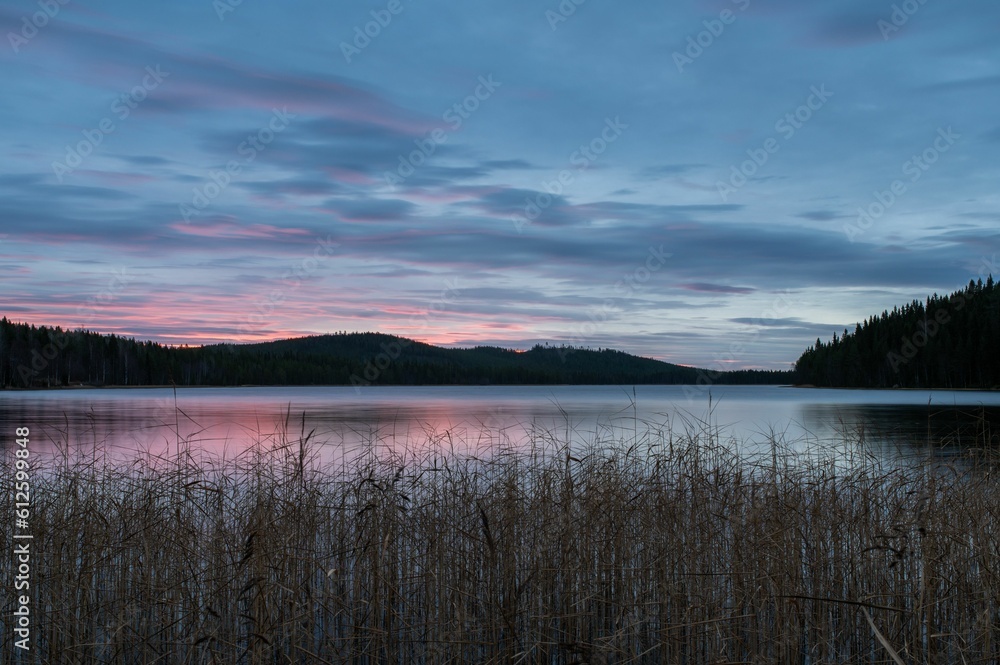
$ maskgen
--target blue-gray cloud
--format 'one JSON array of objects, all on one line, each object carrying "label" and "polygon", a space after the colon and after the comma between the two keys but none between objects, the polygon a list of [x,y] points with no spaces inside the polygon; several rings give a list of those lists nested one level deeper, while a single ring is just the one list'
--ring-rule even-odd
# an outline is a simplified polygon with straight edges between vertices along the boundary
[{"label": "blue-gray cloud", "polygon": [[[464,339],[513,345],[576,339],[575,327],[604,305],[616,312],[585,342],[704,365],[755,319],[767,332],[743,361],[754,366],[784,366],[818,337],[907,299],[963,285],[999,247],[996,150],[1000,7],[987,0],[950,5],[928,2],[886,34],[896,3],[703,0],[685,5],[587,3],[553,29],[542,4],[518,0],[491,7],[428,0],[407,8],[348,64],[341,49],[371,8],[306,1],[295,7],[242,3],[220,20],[210,3],[181,2],[154,8],[116,0],[97,0],[85,7],[69,3],[31,40],[0,58],[6,93],[0,119],[8,128],[0,184],[0,254],[9,283],[8,311],[33,322],[71,324],[68,311],[100,290],[107,271],[128,264],[148,269],[95,326],[176,340],[232,336],[244,311],[314,253],[318,239],[339,244],[286,298],[273,333],[352,328],[351,320],[406,334],[402,321],[427,307],[445,283],[458,283],[465,294],[439,323]],[[905,165],[931,148],[938,130],[951,127],[962,138],[909,181]],[[265,127],[277,108],[295,117],[249,160],[240,145]],[[169,74],[124,116],[120,100],[143,81],[147,66]],[[859,235],[844,231],[899,181],[907,185]],[[823,107],[802,115],[813,85],[834,93]],[[777,296],[793,298],[799,310],[761,319]],[[746,182],[723,201],[717,184],[746,170]],[[671,54],[687,50],[689,38],[704,44],[680,72]],[[179,206],[208,191],[213,194],[198,214],[184,216]],[[725,9],[736,17],[718,34],[698,37]],[[178,314],[144,322],[137,308],[170,310],[176,302]],[[22,10],[0,7],[0,25],[20,26]],[[628,125],[612,143],[601,136],[609,118]],[[501,83],[487,98],[475,98],[481,76]],[[58,173],[69,152],[87,152],[69,172]],[[646,264],[650,249],[670,255],[652,271]],[[236,159],[239,173],[219,176]]]}]

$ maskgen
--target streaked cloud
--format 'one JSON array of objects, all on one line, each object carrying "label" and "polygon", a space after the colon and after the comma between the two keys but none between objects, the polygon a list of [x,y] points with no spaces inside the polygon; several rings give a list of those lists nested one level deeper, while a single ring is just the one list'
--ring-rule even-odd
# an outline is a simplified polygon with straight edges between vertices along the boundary
[{"label": "streaked cloud", "polygon": [[[0,174],[0,248],[6,316],[186,343],[271,338],[336,330],[380,330],[448,344],[486,343],[514,347],[571,341],[706,366],[758,327],[737,365],[784,368],[809,344],[887,307],[965,284],[1000,247],[996,152],[1000,8],[993,2],[925,3],[886,39],[878,21],[891,20],[895,3],[702,0],[688,5],[587,3],[553,30],[541,6],[525,0],[489,7],[428,0],[412,5],[348,64],[340,49],[371,8],[308,1],[294,6],[242,3],[220,21],[210,3],[185,1],[157,7],[102,0],[68,4],[29,42],[0,56],[6,103],[0,104],[5,162]],[[962,137],[853,242],[845,230],[947,126]],[[752,161],[782,119],[804,102],[813,86],[824,86],[835,95],[761,164]],[[728,8],[736,18],[680,73],[670,57]],[[717,186],[750,159],[753,174],[723,202]],[[247,333],[247,318],[274,292],[281,302]],[[0,25],[19,26],[24,9],[0,6]],[[205,208],[186,216],[181,206],[215,186]],[[629,125],[612,143],[601,139],[609,117]],[[131,279],[94,307],[93,303],[123,269]],[[468,104],[483,76],[502,85]],[[654,272],[644,266],[651,248],[669,256]],[[75,152],[81,162],[66,173],[53,167]],[[290,118],[280,132],[269,126],[277,112]],[[601,324],[582,336],[581,326],[601,313]],[[156,86],[142,84],[151,70],[162,74]],[[793,309],[775,314],[779,298]]]}]

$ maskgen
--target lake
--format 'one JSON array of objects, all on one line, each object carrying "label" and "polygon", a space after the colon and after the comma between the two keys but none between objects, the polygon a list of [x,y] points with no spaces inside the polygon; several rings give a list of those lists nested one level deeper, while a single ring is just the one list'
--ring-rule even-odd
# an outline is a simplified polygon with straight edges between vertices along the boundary
[{"label": "lake", "polygon": [[288,417],[289,438],[297,440],[303,428],[313,432],[323,458],[347,458],[374,444],[396,449],[433,447],[460,451],[481,450],[501,442],[516,446],[534,438],[585,443],[596,439],[621,441],[650,429],[678,434],[703,430],[707,422],[723,437],[749,447],[766,444],[773,432],[793,449],[821,449],[844,443],[843,431],[864,432],[866,441],[881,455],[953,454],[992,437],[991,431],[1000,432],[1000,392],[801,389],[775,386],[714,386],[709,389],[680,386],[477,386],[469,387],[304,387],[182,388],[173,393],[171,389],[97,389],[0,392],[0,430],[5,448],[11,445],[15,427],[31,427],[33,445],[39,450],[65,448],[85,456],[96,448],[127,457],[143,451],[158,455],[169,455],[179,447],[230,456],[257,443],[273,447]]}]

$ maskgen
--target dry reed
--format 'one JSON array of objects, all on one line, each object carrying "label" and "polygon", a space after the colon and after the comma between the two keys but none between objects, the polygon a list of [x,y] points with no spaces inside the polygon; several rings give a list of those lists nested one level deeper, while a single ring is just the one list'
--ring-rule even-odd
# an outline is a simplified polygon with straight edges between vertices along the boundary
[{"label": "dry reed", "polygon": [[[709,429],[680,433],[637,430],[602,434],[589,445],[569,447],[553,434],[517,447],[498,444],[479,456],[445,453],[363,454],[337,469],[317,462],[315,444],[304,432],[268,449],[260,445],[229,461],[196,459],[184,449],[168,460],[54,460],[33,472],[33,649],[17,663],[893,663],[979,663],[1000,661],[1000,510],[997,482],[987,463],[950,468],[926,464],[884,465],[863,454],[850,460],[795,454],[776,445],[763,459],[746,459]],[[9,597],[4,604],[2,664],[15,662]],[[0,577],[13,579],[12,558],[0,558]],[[13,504],[6,501],[0,514],[11,524]],[[9,467],[2,481],[12,487]]]}]

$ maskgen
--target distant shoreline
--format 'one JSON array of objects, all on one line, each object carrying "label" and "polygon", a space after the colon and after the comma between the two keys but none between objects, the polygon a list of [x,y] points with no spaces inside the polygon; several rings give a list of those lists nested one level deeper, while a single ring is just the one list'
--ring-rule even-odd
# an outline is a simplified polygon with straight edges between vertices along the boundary
[{"label": "distant shoreline", "polygon": [[881,387],[877,388],[867,387],[825,386],[817,386],[810,384],[785,386],[788,387],[806,389],[840,390],[863,391],[936,391],[959,392],[996,392],[1000,391],[1000,387],[988,388],[962,388],[940,387]]},{"label": "distant shoreline", "polygon": [[[585,386],[658,386],[695,387],[701,389],[729,386],[766,387],[824,390],[867,391],[903,391],[914,392],[935,391],[958,392],[1000,392],[1000,387],[992,388],[904,387],[882,388],[831,386],[817,386],[810,384],[775,384],[719,383],[708,386],[692,384],[642,383],[619,384],[615,383],[587,384],[566,383],[532,383],[528,384],[392,384],[365,386],[358,387],[359,390],[375,388],[475,388],[502,387],[562,387]],[[0,393],[9,392],[84,391],[95,390],[217,389],[262,388],[350,388],[350,384],[253,384],[231,385],[141,385],[133,386],[116,384],[99,386],[95,385],[81,385],[15,388],[11,387],[0,388]]]},{"label": "distant shoreline", "polygon": [[685,386],[708,389],[720,386],[769,386],[790,388],[799,387],[786,384],[736,384],[718,383],[711,386],[702,386],[694,384],[644,383],[578,383],[470,384],[457,383],[453,384],[388,384],[364,386],[352,386],[348,384],[252,384],[230,385],[135,385],[82,385],[14,388],[10,387],[0,388],[0,392],[27,392],[95,390],[177,389],[248,388],[355,388],[359,390],[396,387],[419,388],[447,387],[454,388],[523,387],[622,386]]}]

